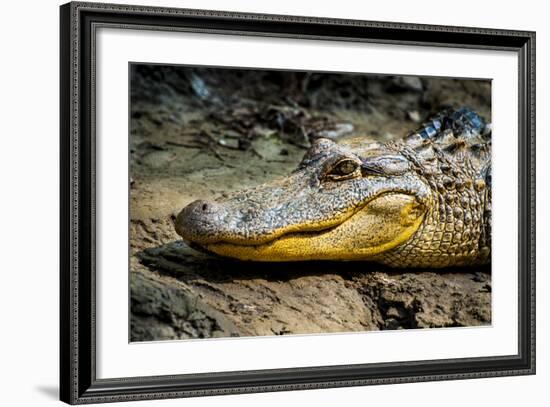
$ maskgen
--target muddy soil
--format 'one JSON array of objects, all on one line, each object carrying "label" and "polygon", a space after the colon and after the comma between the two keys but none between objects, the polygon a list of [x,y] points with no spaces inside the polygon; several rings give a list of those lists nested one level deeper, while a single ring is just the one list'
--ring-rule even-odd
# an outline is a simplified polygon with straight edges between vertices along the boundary
[{"label": "muddy soil", "polygon": [[181,241],[174,229],[174,217],[187,203],[262,183],[289,173],[301,159],[311,139],[323,136],[337,139],[365,134],[373,140],[391,140],[417,128],[429,114],[446,107],[470,106],[490,122],[490,81],[382,76],[357,76],[134,65],[131,70],[130,199],[130,235],[131,341],[143,341],[236,336],[271,335],[487,325],[491,323],[491,267],[441,270],[394,270],[369,262],[318,262],[261,264],[221,258],[197,252]]}]

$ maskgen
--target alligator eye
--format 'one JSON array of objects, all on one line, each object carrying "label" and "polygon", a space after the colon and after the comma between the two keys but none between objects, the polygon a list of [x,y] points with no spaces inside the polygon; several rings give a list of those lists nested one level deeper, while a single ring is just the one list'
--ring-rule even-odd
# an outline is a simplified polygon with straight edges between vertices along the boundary
[{"label": "alligator eye", "polygon": [[358,174],[359,164],[355,161],[350,159],[346,159],[337,163],[328,173],[329,178],[337,180],[338,179],[346,179],[351,178],[357,174]]}]

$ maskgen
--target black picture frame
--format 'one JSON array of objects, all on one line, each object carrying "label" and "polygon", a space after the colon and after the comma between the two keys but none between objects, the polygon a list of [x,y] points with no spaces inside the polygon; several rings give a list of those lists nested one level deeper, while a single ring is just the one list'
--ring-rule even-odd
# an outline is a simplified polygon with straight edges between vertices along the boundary
[{"label": "black picture frame", "polygon": [[[60,6],[60,117],[61,181],[60,230],[60,396],[62,401],[74,404],[305,389],[531,374],[535,374],[535,32],[520,31],[288,16],[74,2]],[[354,41],[408,45],[516,51],[519,58],[519,237],[518,291],[519,305],[519,352],[513,355],[454,359],[313,367],[164,376],[106,379],[96,379],[95,314],[95,152],[94,148],[95,78],[94,36],[96,27],[113,26],[136,30],[166,30],[343,41]]]}]

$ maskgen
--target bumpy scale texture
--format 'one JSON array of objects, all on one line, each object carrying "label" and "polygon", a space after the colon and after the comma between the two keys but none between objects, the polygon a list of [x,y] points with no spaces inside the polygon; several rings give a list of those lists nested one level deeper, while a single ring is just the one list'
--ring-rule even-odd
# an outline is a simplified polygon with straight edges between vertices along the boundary
[{"label": "bumpy scale texture", "polygon": [[491,141],[490,127],[485,124],[478,115],[465,107],[456,111],[446,111],[434,118],[418,131],[408,135],[402,142],[393,143],[393,147],[408,157],[415,165],[415,169],[429,184],[432,191],[428,214],[417,232],[408,242],[380,256],[378,260],[391,266],[406,267],[443,267],[453,265],[483,264],[489,262],[491,250],[491,184],[490,163]]}]

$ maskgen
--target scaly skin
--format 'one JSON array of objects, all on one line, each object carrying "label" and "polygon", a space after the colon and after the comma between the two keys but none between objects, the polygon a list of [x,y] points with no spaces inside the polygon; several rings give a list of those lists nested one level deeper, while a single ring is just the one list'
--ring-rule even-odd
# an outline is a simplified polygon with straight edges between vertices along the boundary
[{"label": "scaly skin", "polygon": [[394,267],[416,267],[431,268],[484,264],[490,261],[490,221],[491,217],[490,170],[490,130],[479,116],[467,108],[443,111],[424,124],[422,128],[398,141],[384,143],[370,142],[357,138],[337,143],[327,139],[318,139],[307,152],[297,169],[285,177],[260,186],[221,197],[211,202],[195,201],[183,209],[177,217],[176,230],[191,245],[220,255],[256,261],[347,260],[372,260]]}]

